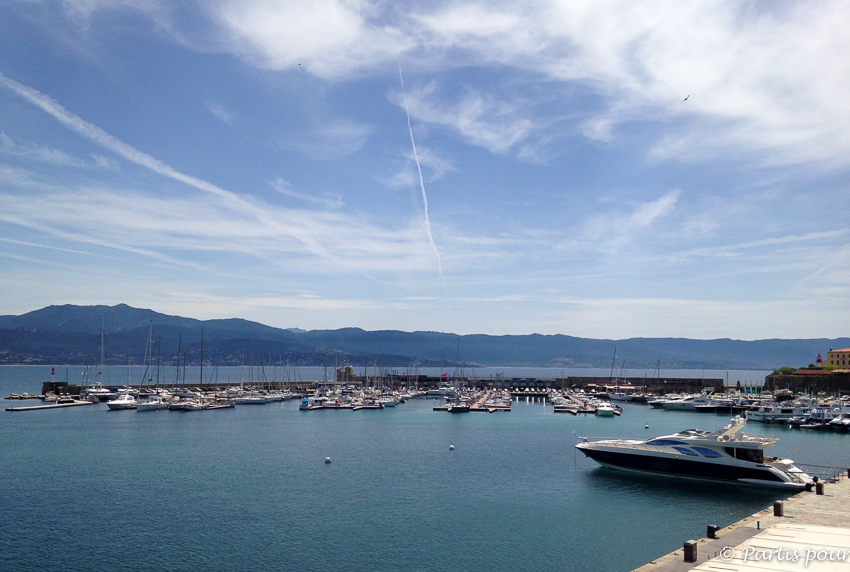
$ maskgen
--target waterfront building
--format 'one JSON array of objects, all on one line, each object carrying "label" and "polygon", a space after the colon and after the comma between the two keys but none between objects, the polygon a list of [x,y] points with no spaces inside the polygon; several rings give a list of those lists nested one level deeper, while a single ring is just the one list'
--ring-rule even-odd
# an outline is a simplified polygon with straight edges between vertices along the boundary
[{"label": "waterfront building", "polygon": [[850,370],[850,348],[846,348],[844,349],[834,350],[830,349],[827,353],[827,357],[824,366],[834,366],[838,369]]}]

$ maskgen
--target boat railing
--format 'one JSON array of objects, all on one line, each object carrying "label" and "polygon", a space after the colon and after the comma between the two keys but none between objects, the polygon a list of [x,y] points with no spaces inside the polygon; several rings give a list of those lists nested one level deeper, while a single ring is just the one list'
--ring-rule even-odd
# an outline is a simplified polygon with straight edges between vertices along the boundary
[{"label": "boat railing", "polygon": [[[628,439],[604,437],[579,437],[581,442],[590,444],[594,443],[603,442],[618,445],[624,445],[636,449],[651,451],[664,450],[674,445],[658,445],[648,444],[642,440],[636,439],[632,440]],[[777,442],[779,438],[773,437],[748,437],[744,440],[738,439],[726,441],[718,440],[717,444],[724,446],[733,446],[737,444],[749,442],[757,442],[771,445]],[[676,446],[688,447],[699,446],[718,446],[713,443],[689,443],[685,441]]]},{"label": "boat railing", "polygon": [[843,467],[836,467],[820,465],[797,463],[795,461],[794,466],[811,476],[817,476],[819,480],[823,480],[829,482],[834,482],[847,476],[847,469]]}]

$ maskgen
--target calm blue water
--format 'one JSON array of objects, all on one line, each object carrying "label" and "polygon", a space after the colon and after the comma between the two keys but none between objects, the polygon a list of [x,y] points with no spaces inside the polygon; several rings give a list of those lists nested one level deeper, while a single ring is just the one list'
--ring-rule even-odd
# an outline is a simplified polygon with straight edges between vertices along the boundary
[{"label": "calm blue water", "polygon": [[[724,526],[765,507],[784,495],[774,490],[636,476],[600,468],[575,452],[576,435],[630,437],[662,434],[692,427],[714,430],[726,417],[663,411],[627,404],[623,416],[609,419],[553,414],[550,406],[520,401],[510,413],[452,415],[431,410],[434,401],[415,400],[383,411],[299,411],[295,402],[193,413],[110,411],[103,405],[23,413],[0,412],[0,556],[3,570],[459,570],[630,570],[678,547],[687,539],[704,535],[707,523]],[[781,436],[773,453],[807,463],[850,466],[850,434],[813,434],[752,423],[749,433]],[[45,369],[2,367],[0,394],[39,390]]]}]

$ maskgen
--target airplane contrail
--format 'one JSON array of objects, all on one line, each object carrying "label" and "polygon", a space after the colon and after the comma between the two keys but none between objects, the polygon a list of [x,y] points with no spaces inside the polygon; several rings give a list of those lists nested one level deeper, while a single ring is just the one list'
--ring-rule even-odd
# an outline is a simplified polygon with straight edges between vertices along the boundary
[{"label": "airplane contrail", "polygon": [[401,84],[403,91],[404,103],[415,162],[417,166],[424,208],[424,218],[426,233],[437,260],[438,266],[438,270],[445,290],[445,282],[440,255],[434,240],[431,229],[428,208],[428,201],[425,189],[424,182],[413,135],[411,124],[408,104],[401,66],[399,62],[399,72]]},{"label": "airplane contrail", "polygon": [[[48,96],[35,89],[20,83],[0,73],[0,84],[36,106],[79,135],[133,163],[159,174],[188,185],[204,192],[213,194],[228,202],[234,210],[256,217],[258,221],[270,222],[271,216],[259,205],[253,204],[236,194],[196,177],[182,173],[169,165],[139,150],[111,135],[102,129],[74,114]],[[331,259],[335,259],[319,241],[296,228],[291,226],[286,229],[310,251],[320,256]]]}]

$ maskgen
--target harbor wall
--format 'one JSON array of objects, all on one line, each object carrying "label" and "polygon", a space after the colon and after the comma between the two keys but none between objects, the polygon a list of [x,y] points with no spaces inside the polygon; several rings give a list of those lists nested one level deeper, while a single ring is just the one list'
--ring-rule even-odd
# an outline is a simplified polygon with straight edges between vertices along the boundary
[{"label": "harbor wall", "polygon": [[787,390],[815,394],[822,392],[833,394],[850,394],[850,371],[836,371],[830,372],[820,369],[802,369],[792,374],[780,375],[768,375],[765,379],[764,391]]}]

